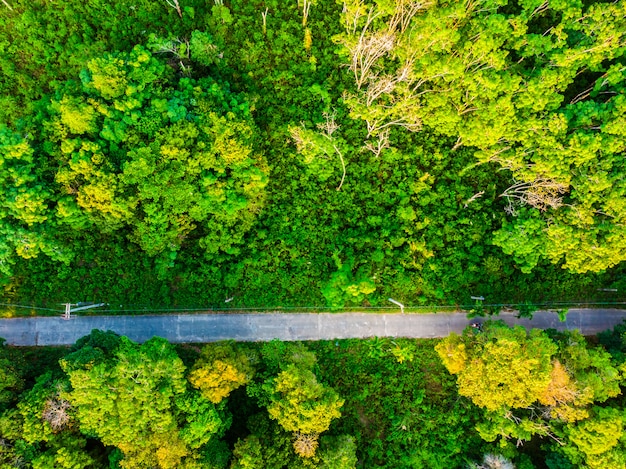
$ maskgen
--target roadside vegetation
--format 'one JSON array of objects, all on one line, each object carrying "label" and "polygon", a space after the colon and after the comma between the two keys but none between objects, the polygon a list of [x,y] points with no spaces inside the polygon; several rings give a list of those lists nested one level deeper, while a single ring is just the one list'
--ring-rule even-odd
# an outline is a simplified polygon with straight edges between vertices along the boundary
[{"label": "roadside vegetation", "polygon": [[379,339],[310,342],[220,343],[175,345],[156,337],[140,345],[111,332],[93,331],[70,348],[0,348],[0,467],[87,469],[117,468],[308,469],[487,468],[626,469],[626,405],[622,393],[626,363],[625,325],[587,340],[576,331],[564,332],[515,329],[498,322],[486,322],[481,330],[468,327],[464,333],[437,340]]},{"label": "roadside vegetation", "polygon": [[229,297],[231,307],[320,306],[338,309],[347,306],[381,306],[390,296],[408,305],[468,304],[471,296],[484,296],[489,303],[623,300],[626,235],[624,231],[624,86],[625,2],[551,2],[488,0],[463,2],[395,0],[297,1],[69,1],[59,2],[7,0],[0,5],[0,275],[3,302],[49,307],[66,301],[102,301],[125,308],[221,307]]}]

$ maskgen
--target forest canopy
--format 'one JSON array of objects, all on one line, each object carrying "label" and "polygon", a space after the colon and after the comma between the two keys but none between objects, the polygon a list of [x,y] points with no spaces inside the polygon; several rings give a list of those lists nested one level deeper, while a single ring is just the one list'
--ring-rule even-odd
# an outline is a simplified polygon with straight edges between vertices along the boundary
[{"label": "forest canopy", "polygon": [[434,340],[380,338],[296,343],[273,341],[266,343],[221,343],[173,345],[157,336],[139,345],[110,331],[95,330],[68,349],[0,347],[0,468],[106,468],[316,469],[481,468],[515,467],[519,469],[548,468],[618,469],[626,467],[624,400],[622,393],[626,363],[625,324],[588,341],[576,331],[559,332],[511,328],[499,322],[485,322],[482,331],[469,327],[462,334]]},{"label": "forest canopy", "polygon": [[623,168],[626,4],[622,2],[554,2],[485,0],[466,2],[394,0],[223,2],[67,2],[56,4],[7,0],[0,10],[0,233],[0,273],[6,302],[46,306],[73,297],[119,304],[121,308],[215,306],[232,297],[234,307],[316,306],[334,308],[380,306],[391,296],[409,304],[467,304],[471,296],[483,296],[495,303],[622,299],[599,294],[597,290],[622,290],[626,248]]}]

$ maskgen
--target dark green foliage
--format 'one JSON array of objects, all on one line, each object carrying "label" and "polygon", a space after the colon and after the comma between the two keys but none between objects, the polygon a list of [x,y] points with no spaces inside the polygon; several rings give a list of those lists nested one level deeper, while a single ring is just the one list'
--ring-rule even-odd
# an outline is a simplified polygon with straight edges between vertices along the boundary
[{"label": "dark green foliage", "polygon": [[20,366],[19,354],[6,349],[5,340],[0,338],[0,411],[8,407],[17,396],[22,389],[24,384],[22,374],[23,371]]},{"label": "dark green foliage", "polygon": [[[434,341],[387,340],[374,339],[366,341],[355,340],[317,343],[314,348],[317,354],[322,377],[346,399],[335,431],[355,436],[357,447],[357,455],[362,466],[372,468],[417,467],[442,468],[461,467],[465,459],[480,454],[481,442],[474,429],[481,412],[466,401],[457,398],[455,381],[445,372],[433,349]],[[397,349],[412,350],[412,359],[401,359]]]},{"label": "dark green foliage", "polygon": [[598,336],[599,341],[606,349],[618,362],[622,362],[626,361],[626,322],[616,326],[611,330],[601,332]]}]

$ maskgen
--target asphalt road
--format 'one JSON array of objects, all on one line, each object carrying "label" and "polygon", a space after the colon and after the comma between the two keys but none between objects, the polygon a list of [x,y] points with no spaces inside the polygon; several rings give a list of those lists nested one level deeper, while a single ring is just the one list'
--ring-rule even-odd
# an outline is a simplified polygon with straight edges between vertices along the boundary
[{"label": "asphalt road", "polygon": [[[268,341],[276,338],[289,341],[304,340],[327,340],[349,338],[386,337],[430,338],[447,336],[452,331],[460,333],[470,322],[464,313],[401,314],[353,313],[300,313],[296,314],[276,313],[241,314],[188,314],[141,316],[74,316],[69,320],[53,317],[43,317],[0,319],[0,337],[5,338],[8,344],[20,346],[70,345],[93,329],[112,330],[137,342],[143,342],[154,336],[163,337],[174,343],[205,342],[232,339],[238,341]],[[535,313],[532,320],[517,319],[513,313],[501,313],[497,318],[511,325],[520,324],[528,328],[579,329],[584,335],[591,335],[610,328],[626,319],[626,310],[602,309],[570,309],[565,322],[560,322],[556,313],[541,311]]]}]

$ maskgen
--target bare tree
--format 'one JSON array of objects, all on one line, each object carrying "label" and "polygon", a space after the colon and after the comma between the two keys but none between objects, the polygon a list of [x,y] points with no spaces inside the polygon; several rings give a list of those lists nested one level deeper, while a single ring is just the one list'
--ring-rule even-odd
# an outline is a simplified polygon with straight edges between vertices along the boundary
[{"label": "bare tree", "polygon": [[471,469],[516,469],[513,463],[505,457],[501,455],[491,454],[488,453],[483,456],[483,460],[481,464],[475,463],[471,465]]},{"label": "bare tree", "polygon": [[269,9],[267,6],[265,12],[261,12],[263,24],[262,27],[263,34],[266,35],[267,31],[267,17]]},{"label": "bare tree", "polygon": [[305,434],[298,432],[294,432],[295,440],[293,444],[296,453],[300,456],[309,458],[314,456],[318,446],[318,434]]},{"label": "bare tree", "polygon": [[190,59],[190,49],[189,40],[185,38],[181,39],[176,38],[171,40],[163,40],[155,45],[155,53],[167,53],[171,54],[179,60]]},{"label": "bare tree", "polygon": [[503,192],[500,196],[507,198],[509,204],[506,211],[512,215],[516,215],[515,205],[529,205],[542,211],[544,211],[550,208],[556,209],[562,206],[563,204],[561,195],[566,193],[568,189],[568,185],[549,179],[538,177],[530,182],[517,182]]},{"label": "bare tree", "polygon": [[338,130],[340,126],[335,122],[336,114],[336,110],[332,114],[327,112],[323,112],[323,117],[325,118],[325,122],[317,124],[317,128],[321,131],[324,136],[330,140],[332,140],[332,136],[334,132]]},{"label": "bare tree", "polygon": [[335,131],[339,129],[339,125],[335,123],[336,112],[330,113],[324,111],[323,115],[326,121],[317,125],[318,129],[322,131],[322,135],[332,142],[332,145],[336,153],[339,157],[342,165],[343,172],[341,180],[339,185],[336,190],[339,191],[341,188],[344,182],[346,174],[346,166],[341,152],[335,143],[332,136]]},{"label": "bare tree", "polygon": [[[359,0],[355,2],[344,2],[343,13],[347,37],[343,43],[350,55],[350,63],[349,68],[354,74],[358,90],[370,80],[373,69],[381,58],[391,54],[403,34],[408,28],[413,17],[420,11],[428,7],[431,2],[408,0],[397,0],[394,12],[385,27],[379,30],[373,30],[373,22],[384,13],[380,10],[373,6],[366,10],[365,5]],[[363,26],[358,26],[364,18]]]},{"label": "bare tree", "polygon": [[69,413],[71,406],[67,400],[60,398],[58,395],[46,401],[42,415],[42,419],[48,422],[55,433],[63,430],[68,427],[71,420],[71,417]]},{"label": "bare tree", "polygon": [[485,191],[479,191],[479,192],[475,194],[467,200],[464,204],[464,208],[467,208],[470,203],[478,199],[484,195]]},{"label": "bare tree", "polygon": [[316,1],[314,0],[298,0],[298,5],[302,7],[303,15],[302,23],[302,27],[305,27],[307,23],[309,13],[311,5]]},{"label": "bare tree", "polygon": [[300,127],[292,127],[288,129],[299,153],[310,151],[318,153],[323,153],[326,157],[330,157],[334,154],[338,155],[341,163],[343,172],[341,180],[336,190],[339,191],[343,185],[346,175],[346,165],[341,151],[337,145],[333,134],[339,129],[339,125],[335,122],[336,112],[331,113],[325,112],[323,114],[325,121],[316,125],[320,133],[315,134],[329,140],[332,151],[328,148],[322,148],[325,146],[316,143],[314,138],[307,137],[306,133],[311,131],[306,130],[303,123]]}]

